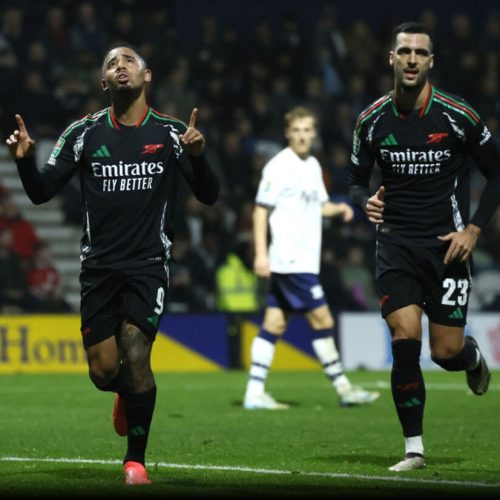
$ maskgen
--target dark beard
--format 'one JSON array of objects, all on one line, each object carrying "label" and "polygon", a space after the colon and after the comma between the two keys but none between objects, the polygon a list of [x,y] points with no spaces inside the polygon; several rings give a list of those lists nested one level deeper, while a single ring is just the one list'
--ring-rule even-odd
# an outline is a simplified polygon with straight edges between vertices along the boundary
[{"label": "dark beard", "polygon": [[131,88],[126,86],[114,88],[112,95],[112,101],[117,111],[126,110],[141,94],[143,88]]}]

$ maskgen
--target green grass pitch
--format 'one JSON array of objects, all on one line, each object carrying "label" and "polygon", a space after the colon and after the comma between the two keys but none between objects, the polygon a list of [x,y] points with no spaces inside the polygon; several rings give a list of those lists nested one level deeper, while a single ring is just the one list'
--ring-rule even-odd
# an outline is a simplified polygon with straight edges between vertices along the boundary
[{"label": "green grass pitch", "polygon": [[291,404],[291,409],[280,411],[246,411],[241,406],[247,374],[240,370],[214,373],[162,373],[156,375],[158,390],[157,403],[149,440],[147,463],[152,485],[128,487],[123,484],[121,463],[127,441],[114,433],[110,416],[115,395],[97,391],[85,375],[4,375],[0,377],[0,498],[23,496],[35,497],[154,498],[262,498],[341,497],[406,498],[476,498],[500,496],[500,395],[500,372],[494,373],[490,390],[484,397],[473,396],[466,387],[464,374],[429,371],[423,373],[428,386],[424,431],[427,469],[394,474],[386,469],[403,456],[402,437],[388,386],[389,372],[354,372],[349,374],[353,382],[381,390],[381,398],[369,407],[340,408],[330,383],[321,372],[270,372],[267,388],[277,399]]}]

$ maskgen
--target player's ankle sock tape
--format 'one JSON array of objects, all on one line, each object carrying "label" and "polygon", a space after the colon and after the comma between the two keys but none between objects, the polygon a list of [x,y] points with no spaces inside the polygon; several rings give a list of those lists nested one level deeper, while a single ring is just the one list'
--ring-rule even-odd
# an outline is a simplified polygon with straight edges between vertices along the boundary
[{"label": "player's ankle sock tape", "polygon": [[432,356],[431,357],[432,360],[441,367],[448,371],[460,371],[468,369],[468,367],[474,366],[477,358],[476,353],[477,352],[475,347],[473,344],[466,342],[463,348],[459,353],[454,356],[450,358],[439,358]]},{"label": "player's ankle sock tape", "polygon": [[393,364],[391,375],[391,387],[393,399],[400,422],[405,436],[413,436],[422,434],[422,426],[425,401],[425,386],[419,362],[421,347],[421,341],[410,339],[397,340],[392,342]]}]

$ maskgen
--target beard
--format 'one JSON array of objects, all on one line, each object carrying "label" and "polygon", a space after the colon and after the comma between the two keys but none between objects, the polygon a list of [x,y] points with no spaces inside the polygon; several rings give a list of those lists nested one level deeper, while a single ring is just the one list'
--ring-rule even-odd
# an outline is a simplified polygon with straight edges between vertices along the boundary
[{"label": "beard", "polygon": [[126,84],[121,84],[117,85],[112,88],[112,95],[120,99],[134,100],[140,95],[142,91],[142,87],[132,87],[128,81]]},{"label": "beard", "polygon": [[427,80],[427,73],[420,73],[417,78],[417,79],[411,82],[407,82],[402,77],[399,82],[399,86],[405,91],[409,92],[420,91],[425,84]]}]

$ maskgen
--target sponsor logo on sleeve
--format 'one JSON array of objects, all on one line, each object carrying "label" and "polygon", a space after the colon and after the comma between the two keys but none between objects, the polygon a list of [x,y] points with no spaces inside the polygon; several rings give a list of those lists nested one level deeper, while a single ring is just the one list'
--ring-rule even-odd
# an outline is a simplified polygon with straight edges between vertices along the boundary
[{"label": "sponsor logo on sleeve", "polygon": [[48,164],[53,165],[55,165],[56,161],[56,160],[62,149],[66,141],[62,138],[59,138],[54,147],[48,161]]}]

